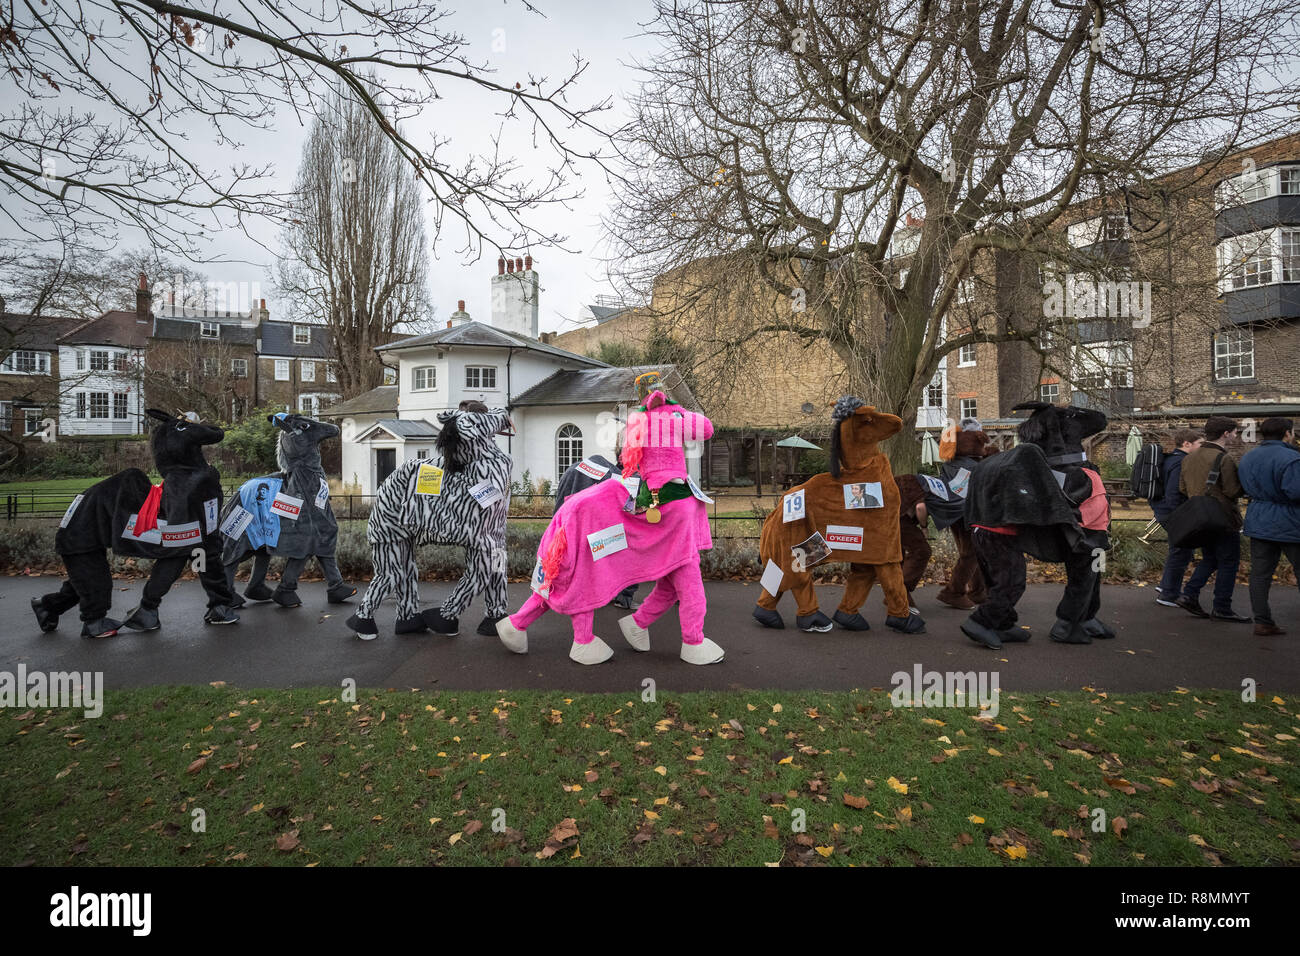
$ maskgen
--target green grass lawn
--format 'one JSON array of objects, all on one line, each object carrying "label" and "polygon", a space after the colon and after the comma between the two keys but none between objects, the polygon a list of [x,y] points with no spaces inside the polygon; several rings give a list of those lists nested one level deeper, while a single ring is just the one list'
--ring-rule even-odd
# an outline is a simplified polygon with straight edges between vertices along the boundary
[{"label": "green grass lawn", "polygon": [[[1300,863],[1300,780],[1295,761],[1300,719],[1278,698],[1247,704],[1230,690],[1113,696],[1085,692],[1003,695],[997,720],[976,720],[973,710],[892,708],[887,692],[729,692],[631,697],[533,692],[435,694],[363,691],[352,705],[335,688],[271,692],[169,687],[111,693],[98,720],[74,711],[5,711],[0,732],[0,864],[454,864],[477,865],[701,864],[1250,865]],[[1107,814],[1099,833],[1093,830],[1096,808]],[[194,831],[199,810],[207,830]]]}]

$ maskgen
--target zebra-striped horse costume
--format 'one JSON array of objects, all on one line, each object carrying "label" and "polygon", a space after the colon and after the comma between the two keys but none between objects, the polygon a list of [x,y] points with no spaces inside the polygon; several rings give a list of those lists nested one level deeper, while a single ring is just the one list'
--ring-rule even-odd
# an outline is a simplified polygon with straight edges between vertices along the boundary
[{"label": "zebra-striped horse costume", "polygon": [[[381,484],[367,524],[367,539],[371,546],[374,576],[357,611],[346,623],[363,641],[378,635],[373,618],[376,607],[391,590],[397,592],[397,634],[430,630],[448,635],[458,633],[458,618],[477,593],[484,592],[487,613],[477,632],[496,635],[495,623],[507,613],[505,532],[510,490],[511,458],[497,446],[494,436],[511,426],[504,408],[483,412],[464,410],[442,412],[437,416],[442,428],[436,446],[441,456],[436,462],[414,458],[400,466]],[[413,555],[417,546],[429,543],[461,545],[466,551],[466,570],[442,606],[420,613],[418,605],[418,569]]]}]

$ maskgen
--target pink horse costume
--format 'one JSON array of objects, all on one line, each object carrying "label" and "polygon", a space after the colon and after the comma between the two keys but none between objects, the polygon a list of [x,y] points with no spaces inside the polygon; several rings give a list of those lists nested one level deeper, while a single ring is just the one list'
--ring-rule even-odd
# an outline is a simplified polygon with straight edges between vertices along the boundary
[{"label": "pink horse costume", "polygon": [[638,610],[618,621],[624,637],[636,651],[649,651],[649,626],[677,602],[682,629],[681,659],[694,664],[716,663],[724,658],[722,649],[702,633],[707,604],[700,568],[699,551],[713,547],[703,494],[688,476],[683,443],[708,439],[714,431],[708,418],[670,402],[662,391],[655,390],[629,417],[622,459],[624,479],[603,482],[566,499],[542,537],[532,583],[533,593],[517,613],[499,621],[496,629],[504,645],[514,653],[527,653],[527,630],[548,608],[571,616],[575,638],[569,657],[580,664],[597,664],[609,659],[614,651],[593,632],[594,613],[628,585],[653,579],[658,583]]}]

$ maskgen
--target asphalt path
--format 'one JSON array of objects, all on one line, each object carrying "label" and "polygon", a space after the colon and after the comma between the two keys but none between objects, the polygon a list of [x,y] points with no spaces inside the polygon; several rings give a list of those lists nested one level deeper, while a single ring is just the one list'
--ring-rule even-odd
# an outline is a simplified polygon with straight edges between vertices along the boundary
[{"label": "asphalt path", "polygon": [[[1019,606],[1022,623],[1032,627],[1033,639],[994,652],[970,641],[958,629],[966,614],[936,603],[937,586],[919,588],[915,597],[929,628],[924,635],[901,635],[886,628],[878,589],[863,610],[871,631],[807,634],[795,629],[792,598],[781,601],[786,630],[763,629],[750,616],[760,589],[756,583],[706,582],[709,606],[705,632],[727,652],[723,663],[699,667],[680,661],[678,619],[674,608],[651,627],[652,651],[637,654],[623,641],[616,622],[626,612],[607,607],[596,613],[596,633],[614,648],[615,656],[604,664],[584,667],[567,659],[572,635],[568,618],[549,612],[529,630],[530,653],[510,654],[496,638],[474,633],[485,611],[478,600],[460,617],[460,635],[393,635],[394,604],[387,600],[378,611],[379,639],[358,641],[343,624],[361,595],[345,605],[327,605],[322,582],[300,584],[303,607],[290,610],[271,604],[245,606],[238,624],[218,628],[201,623],[206,601],[197,581],[180,581],[161,605],[162,628],[149,634],[124,630],[111,639],[83,640],[75,608],[52,634],[40,633],[29,605],[31,598],[58,588],[60,579],[49,577],[0,577],[0,671],[100,671],[107,689],[216,682],[249,689],[339,685],[350,677],[358,687],[437,690],[552,689],[577,692],[639,693],[646,678],[654,679],[657,692],[720,689],[845,689],[889,686],[898,671],[998,671],[1001,690],[1046,691],[1089,687],[1110,692],[1239,687],[1249,677],[1260,695],[1300,692],[1300,590],[1275,583],[1272,595],[1273,617],[1290,632],[1283,637],[1254,637],[1252,626],[1197,619],[1182,610],[1158,606],[1152,587],[1104,586],[1101,618],[1117,630],[1118,638],[1082,646],[1054,644],[1047,638],[1062,585],[1030,585]],[[112,616],[122,619],[137,602],[144,581],[116,581]],[[452,586],[449,582],[421,582],[422,607],[440,603]],[[830,615],[839,601],[841,586],[818,587],[822,610]],[[528,591],[525,584],[510,585],[511,609],[518,609]],[[1235,597],[1239,614],[1249,610],[1244,586]]]}]

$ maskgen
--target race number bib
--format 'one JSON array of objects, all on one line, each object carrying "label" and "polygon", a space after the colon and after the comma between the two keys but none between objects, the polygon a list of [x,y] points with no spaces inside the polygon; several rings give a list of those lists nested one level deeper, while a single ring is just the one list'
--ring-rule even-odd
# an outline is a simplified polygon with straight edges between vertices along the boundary
[{"label": "race number bib", "polygon": [[320,481],[320,487],[314,500],[314,504],[317,509],[323,509],[328,501],[329,495],[329,486],[327,480],[323,478]]},{"label": "race number bib", "polygon": [[238,538],[249,525],[254,517],[252,513],[240,506],[235,506],[220,527],[221,534],[231,538]]},{"label": "race number bib", "polygon": [[536,561],[530,584],[531,589],[541,597],[545,598],[549,592],[550,584],[545,580],[545,576],[540,557]]},{"label": "race number bib", "polygon": [[204,534],[210,534],[217,528],[219,511],[218,506],[218,499],[215,498],[204,501]]},{"label": "race number bib", "polygon": [[485,479],[469,489],[469,494],[484,510],[503,498],[502,491]]},{"label": "race number bib", "polygon": [[79,505],[85,496],[79,493],[72,501],[66,511],[59,525],[60,528],[66,528]]},{"label": "race number bib", "polygon": [[805,518],[806,512],[805,489],[801,489],[797,492],[784,496],[783,503],[783,523],[787,523]]},{"label": "race number bib", "polygon": [[949,500],[949,496],[947,487],[942,480],[936,477],[924,475],[916,476],[921,479],[929,492],[938,498],[945,501]]},{"label": "race number bib", "polygon": [[627,548],[626,534],[623,524],[619,523],[589,534],[587,537],[593,560],[598,560],[623,550]]},{"label": "race number bib", "polygon": [[415,494],[430,495],[440,495],[442,486],[444,471],[436,465],[428,464],[420,464],[418,471]]},{"label": "race number bib", "polygon": [[299,519],[303,503],[303,499],[291,496],[281,492],[276,494],[270,508],[271,512],[294,521]]}]

